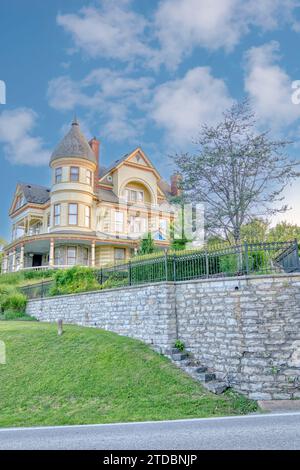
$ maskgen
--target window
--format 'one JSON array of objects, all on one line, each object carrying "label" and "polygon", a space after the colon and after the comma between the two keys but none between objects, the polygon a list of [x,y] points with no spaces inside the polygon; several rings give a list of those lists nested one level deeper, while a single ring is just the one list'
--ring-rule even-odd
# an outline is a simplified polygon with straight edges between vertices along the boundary
[{"label": "window", "polygon": [[47,216],[47,230],[49,233],[50,229],[50,212]]},{"label": "window", "polygon": [[160,219],[159,222],[159,229],[165,236],[167,233],[168,221],[165,219]]},{"label": "window", "polygon": [[115,214],[115,231],[118,232],[122,232],[123,230],[123,216],[124,216],[123,212],[116,211]]},{"label": "window", "polygon": [[91,171],[87,169],[86,172],[86,182],[90,187],[92,184],[92,173]]},{"label": "window", "polygon": [[54,251],[54,264],[55,266],[64,265],[64,252],[62,247],[56,247]]},{"label": "window", "polygon": [[79,167],[71,167],[70,170],[70,181],[79,181]]},{"label": "window", "polygon": [[55,169],[55,182],[56,184],[61,182],[62,180],[62,168],[60,167]]},{"label": "window", "polygon": [[125,249],[123,248],[115,248],[114,253],[114,257],[115,261],[125,260]]},{"label": "window", "polygon": [[138,217],[132,216],[130,218],[130,232],[133,233],[142,234],[146,232],[146,218],[142,217]]},{"label": "window", "polygon": [[85,226],[89,228],[90,228],[91,216],[91,208],[89,206],[85,206]]},{"label": "window", "polygon": [[78,221],[78,205],[72,203],[68,205],[69,210],[68,215],[69,225],[77,225]]},{"label": "window", "polygon": [[25,202],[25,200],[23,194],[19,194],[21,195],[18,195],[16,200],[15,209],[16,210],[23,206]]},{"label": "window", "polygon": [[61,206],[59,205],[61,204],[55,204],[54,207],[54,224],[55,226],[60,225]]},{"label": "window", "polygon": [[144,192],[142,191],[127,189],[126,188],[123,192],[123,196],[127,202],[143,202],[144,200]]},{"label": "window", "polygon": [[88,266],[89,262],[89,253],[88,248],[83,247],[82,250],[82,263],[84,266]]},{"label": "window", "polygon": [[76,247],[68,247],[67,250],[67,265],[75,265],[76,263]]}]

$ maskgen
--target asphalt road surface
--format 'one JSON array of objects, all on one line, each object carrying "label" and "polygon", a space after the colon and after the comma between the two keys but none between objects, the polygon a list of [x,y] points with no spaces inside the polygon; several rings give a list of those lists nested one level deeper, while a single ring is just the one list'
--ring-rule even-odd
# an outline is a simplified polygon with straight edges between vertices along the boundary
[{"label": "asphalt road surface", "polygon": [[300,449],[300,413],[287,413],[283,414],[255,415],[240,417],[231,417],[155,422],[131,423],[124,424],[48,427],[0,429],[0,449],[4,450],[21,449],[59,449],[135,450],[144,449],[161,450],[178,450],[191,449],[195,450],[234,449]]}]

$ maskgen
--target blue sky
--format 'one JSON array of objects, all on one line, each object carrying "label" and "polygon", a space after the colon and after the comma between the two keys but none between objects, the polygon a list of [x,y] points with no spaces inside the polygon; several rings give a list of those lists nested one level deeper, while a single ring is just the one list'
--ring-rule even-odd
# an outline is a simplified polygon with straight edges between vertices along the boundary
[{"label": "blue sky", "polygon": [[[285,136],[295,141],[290,150],[290,155],[299,159],[300,106],[291,102],[291,81],[300,80],[300,64],[298,58],[300,39],[300,2],[296,0],[178,0],[90,0],[50,0],[0,0],[0,79],[5,81],[7,89],[7,101],[5,105],[0,104],[0,236],[9,239],[9,223],[7,214],[17,181],[49,185],[48,161],[51,152],[69,126],[75,111],[87,137],[96,136],[101,140],[100,164],[106,165],[140,144],[164,176],[168,178],[172,170],[171,153],[192,149],[191,142],[202,122],[215,123],[220,118],[222,111],[235,100],[247,96],[252,100],[261,128],[270,128],[274,136]],[[293,209],[284,219],[300,223],[299,183],[286,190],[287,201]]]}]

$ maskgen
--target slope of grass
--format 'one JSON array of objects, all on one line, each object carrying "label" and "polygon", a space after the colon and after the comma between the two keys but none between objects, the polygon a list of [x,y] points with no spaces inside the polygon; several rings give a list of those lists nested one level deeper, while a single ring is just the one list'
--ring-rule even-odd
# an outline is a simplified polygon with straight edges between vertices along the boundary
[{"label": "slope of grass", "polygon": [[165,358],[154,352],[141,342],[101,330],[74,326],[65,326],[63,335],[59,338],[55,325],[32,322],[4,322],[0,322],[0,339],[6,343],[6,365],[0,365],[0,426],[22,426],[100,423],[204,417],[247,413],[256,410],[256,404],[230,391],[220,397],[211,394],[173,365]]}]

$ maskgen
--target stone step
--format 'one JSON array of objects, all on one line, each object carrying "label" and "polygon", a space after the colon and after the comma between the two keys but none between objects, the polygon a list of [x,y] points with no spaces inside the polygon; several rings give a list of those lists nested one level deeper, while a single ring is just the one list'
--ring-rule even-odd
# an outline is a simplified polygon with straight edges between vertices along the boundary
[{"label": "stone step", "polygon": [[186,359],[188,358],[186,357],[188,357],[186,353],[176,353],[172,354],[172,359],[175,361],[182,361]]},{"label": "stone step", "polygon": [[203,372],[205,373],[198,373],[197,375],[197,379],[202,382],[208,382],[213,381],[217,378],[216,377],[214,373]]},{"label": "stone step", "polygon": [[211,392],[215,394],[222,394],[227,388],[228,390],[228,385],[224,382],[223,382],[215,380],[204,384],[205,388]]}]

